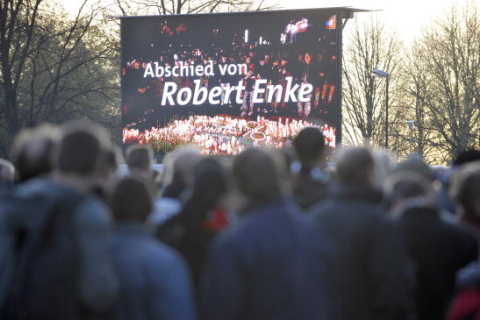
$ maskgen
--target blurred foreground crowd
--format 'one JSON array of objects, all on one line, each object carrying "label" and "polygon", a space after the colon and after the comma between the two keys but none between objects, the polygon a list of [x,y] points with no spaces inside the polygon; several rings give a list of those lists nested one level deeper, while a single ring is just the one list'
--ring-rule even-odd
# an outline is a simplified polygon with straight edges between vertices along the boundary
[{"label": "blurred foreground crowd", "polygon": [[374,154],[366,148],[351,148],[337,151],[333,164],[326,164],[324,136],[317,128],[305,128],[296,136],[292,150],[249,149],[234,157],[205,157],[192,147],[179,148],[165,157],[162,172],[154,171],[152,151],[145,145],[129,146],[124,157],[129,171],[122,170],[122,155],[112,144],[106,132],[92,123],[72,122],[60,127],[44,126],[23,131],[16,139],[11,163],[0,159],[0,319],[161,319],[176,320],[205,319],[209,320],[324,319],[366,320],[379,319],[480,319],[480,270],[478,262],[478,240],[480,236],[480,151],[469,151],[461,154],[450,168],[432,169],[416,157],[396,164],[388,154]]}]

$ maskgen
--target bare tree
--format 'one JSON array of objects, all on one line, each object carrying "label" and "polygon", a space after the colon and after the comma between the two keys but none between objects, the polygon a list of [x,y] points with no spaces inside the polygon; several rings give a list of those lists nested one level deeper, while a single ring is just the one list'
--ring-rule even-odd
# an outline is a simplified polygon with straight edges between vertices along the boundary
[{"label": "bare tree", "polygon": [[408,91],[415,104],[417,120],[418,149],[421,153],[425,153],[425,148],[429,147],[429,156],[435,162],[444,163],[451,159],[457,154],[465,149],[479,146],[480,118],[480,48],[478,44],[480,37],[480,18],[478,9],[475,5],[471,4],[462,8],[452,7],[448,13],[423,32],[423,36],[415,42],[411,55],[412,59],[407,71],[411,81]]},{"label": "bare tree", "polygon": [[430,162],[439,164],[444,161],[439,161],[437,151],[430,142],[432,137],[432,133],[429,123],[430,119],[427,106],[421,97],[426,96],[429,83],[429,75],[421,61],[416,59],[419,49],[418,39],[412,43],[411,48],[406,55],[405,60],[400,73],[402,83],[399,87],[402,97],[401,102],[403,106],[400,110],[403,118],[410,122],[408,126],[408,130],[404,130],[398,133],[400,140],[408,141],[408,154],[413,153]]},{"label": "bare tree", "polygon": [[385,25],[372,14],[364,20],[356,20],[351,33],[347,35],[347,43],[344,50],[343,81],[344,140],[348,144],[363,144],[367,146],[378,146],[383,145],[386,120],[385,108],[386,102],[386,89],[387,81],[383,79],[377,79],[372,76],[373,69],[380,69],[390,73],[389,86],[390,92],[389,103],[392,110],[389,115],[389,121],[392,125],[397,122],[398,115],[395,111],[395,105],[398,99],[398,95],[395,89],[397,85],[396,74],[400,66],[401,43],[394,32],[387,32]]},{"label": "bare tree", "polygon": [[217,12],[251,11],[266,10],[277,8],[277,2],[265,0],[138,0],[126,2],[119,0],[113,0],[116,7],[119,9],[122,16],[129,15],[136,15],[157,14],[161,15],[178,14],[210,13]]},{"label": "bare tree", "polygon": [[6,157],[11,142],[16,133],[24,127],[47,121],[56,122],[79,116],[89,116],[101,119],[106,107],[119,103],[114,101],[118,90],[118,75],[112,59],[116,54],[114,42],[102,29],[96,20],[99,10],[94,8],[87,9],[87,0],[83,4],[75,17],[71,18],[55,4],[50,6],[41,0],[0,0],[0,77],[0,136],[2,149],[0,153]]}]

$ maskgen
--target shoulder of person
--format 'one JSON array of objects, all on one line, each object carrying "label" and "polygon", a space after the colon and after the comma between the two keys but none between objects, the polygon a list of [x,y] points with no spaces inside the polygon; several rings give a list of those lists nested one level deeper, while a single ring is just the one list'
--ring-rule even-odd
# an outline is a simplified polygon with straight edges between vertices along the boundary
[{"label": "shoulder of person", "polygon": [[49,178],[47,177],[43,177],[39,178],[36,178],[25,182],[20,184],[14,188],[15,195],[21,197],[43,196],[48,195],[53,197],[54,195],[61,194],[62,190],[61,186]]},{"label": "shoulder of person", "polygon": [[186,261],[184,260],[183,256],[179,254],[176,250],[169,246],[157,240],[152,238],[152,241],[155,242],[155,251],[157,252],[158,256],[158,257],[163,265],[176,266],[184,266],[186,265]]},{"label": "shoulder of person", "polygon": [[77,205],[75,211],[77,217],[77,221],[86,224],[96,224],[107,225],[111,223],[111,216],[108,207],[99,199],[95,196],[91,195],[84,195],[83,197]]},{"label": "shoulder of person", "polygon": [[248,246],[256,239],[266,237],[265,233],[271,224],[272,219],[276,219],[277,223],[282,220],[289,219],[287,223],[297,222],[301,224],[300,212],[297,209],[297,207],[288,202],[281,201],[283,202],[257,206],[243,213],[235,223],[230,227],[219,235],[218,240],[227,246],[238,247],[238,248]]},{"label": "shoulder of person", "polygon": [[235,252],[239,253],[245,249],[249,244],[252,238],[248,236],[252,227],[255,223],[255,216],[240,216],[234,223],[224,230],[219,233],[213,240],[210,250],[215,253],[224,252],[228,252],[231,254]]}]

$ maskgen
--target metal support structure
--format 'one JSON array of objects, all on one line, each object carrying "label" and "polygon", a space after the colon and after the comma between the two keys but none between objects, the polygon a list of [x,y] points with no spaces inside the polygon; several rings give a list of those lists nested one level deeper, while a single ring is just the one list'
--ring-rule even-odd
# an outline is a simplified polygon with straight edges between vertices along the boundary
[{"label": "metal support structure", "polygon": [[389,143],[388,139],[389,135],[388,128],[389,130],[389,78],[391,77],[387,76],[386,79],[386,111],[385,120],[386,124],[385,129],[385,148],[388,149],[389,147]]},{"label": "metal support structure", "polygon": [[388,131],[389,123],[389,82],[390,74],[387,72],[378,69],[374,69],[371,74],[375,77],[382,78],[386,78],[386,90],[385,115],[385,147],[387,150],[389,146],[388,139],[389,135]]}]

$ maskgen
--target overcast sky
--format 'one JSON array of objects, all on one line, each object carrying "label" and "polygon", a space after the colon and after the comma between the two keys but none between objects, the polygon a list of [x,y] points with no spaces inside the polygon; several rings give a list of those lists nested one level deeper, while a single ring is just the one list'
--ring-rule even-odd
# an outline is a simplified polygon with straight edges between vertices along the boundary
[{"label": "overcast sky", "polygon": [[[398,33],[408,42],[421,35],[421,29],[433,19],[440,17],[454,4],[464,4],[472,2],[480,7],[480,0],[402,0],[398,1],[388,0],[340,0],[336,1],[320,0],[281,0],[285,7],[290,8],[303,8],[349,6],[365,9],[372,9],[383,10],[377,14],[388,24],[397,29]],[[356,14],[361,16],[361,13]]]}]

